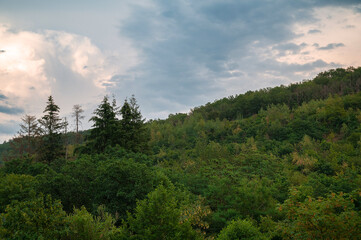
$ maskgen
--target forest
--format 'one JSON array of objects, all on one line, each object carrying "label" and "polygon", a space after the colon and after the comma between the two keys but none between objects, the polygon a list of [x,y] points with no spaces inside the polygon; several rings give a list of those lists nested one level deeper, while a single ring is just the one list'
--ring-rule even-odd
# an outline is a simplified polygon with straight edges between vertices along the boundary
[{"label": "forest", "polygon": [[144,120],[135,96],[126,99],[120,104],[106,96],[94,111],[89,121],[93,124],[91,130],[79,131],[78,124],[85,120],[82,107],[74,104],[72,121],[76,123],[76,129],[69,129],[67,119],[60,117],[60,109],[51,95],[47,100],[47,105],[41,118],[28,115],[23,116],[19,132],[13,139],[0,145],[1,166],[0,171],[0,239],[61,239],[178,240],[187,239],[191,240],[284,239],[361,239],[361,67],[333,69],[319,73],[315,78],[286,86],[262,89],[228,97],[191,109],[189,113],[170,114],[166,120]]}]

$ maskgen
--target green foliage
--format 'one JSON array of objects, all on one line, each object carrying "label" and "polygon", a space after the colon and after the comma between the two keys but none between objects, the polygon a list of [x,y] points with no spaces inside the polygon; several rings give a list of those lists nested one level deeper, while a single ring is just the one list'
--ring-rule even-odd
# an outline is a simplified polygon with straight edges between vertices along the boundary
[{"label": "green foliage", "polygon": [[138,202],[134,215],[128,214],[128,228],[130,239],[154,240],[171,239],[177,240],[180,239],[199,239],[198,234],[192,229],[190,221],[182,221],[181,216],[181,206],[179,206],[179,200],[175,197],[176,193],[174,187],[167,188],[160,184],[153,192],[149,193],[146,199]]},{"label": "green foliage", "polygon": [[0,237],[3,239],[44,239],[49,240],[56,239],[60,239],[66,234],[66,215],[62,208],[60,201],[53,201],[50,196],[45,196],[41,195],[38,197],[33,199],[25,200],[20,202],[16,201],[6,207],[5,213],[0,214]]},{"label": "green foliage", "polygon": [[39,146],[38,153],[41,161],[48,163],[50,163],[58,158],[63,155],[62,139],[59,131],[63,128],[63,124],[61,119],[59,115],[60,108],[54,103],[52,96],[49,96],[48,100],[47,105],[44,111],[45,115],[39,120],[42,130],[43,135],[41,139],[41,142]]},{"label": "green foliage", "polygon": [[8,174],[0,178],[0,212],[4,212],[6,206],[14,201],[22,201],[31,199],[35,197],[36,193],[37,185],[38,183],[34,177],[28,175],[24,175]]},{"label": "green foliage", "polygon": [[53,198],[61,200],[65,211],[70,212],[74,207],[79,207],[83,204],[89,205],[89,204],[86,198],[90,196],[82,196],[83,192],[81,190],[81,185],[78,185],[78,181],[74,178],[72,176],[60,173],[56,173],[55,171],[49,171],[44,174],[39,175],[35,178],[39,181],[38,191],[46,194],[50,194]]},{"label": "green foliage", "polygon": [[93,122],[93,128],[88,138],[89,142],[87,144],[90,150],[94,152],[100,152],[104,151],[107,146],[115,146],[120,140],[120,136],[117,130],[117,123],[118,119],[116,118],[117,112],[117,108],[114,99],[112,104],[110,103],[108,98],[106,95],[98,107],[94,112],[94,116],[89,120]]},{"label": "green foliage", "polygon": [[147,152],[149,149],[148,143],[149,139],[149,134],[148,129],[145,128],[144,121],[140,112],[139,107],[133,94],[128,103],[127,99],[126,99],[120,111],[122,118],[119,123],[120,124],[121,138],[120,146],[128,150],[135,152]]},{"label": "green foliage", "polygon": [[286,213],[286,219],[279,223],[279,229],[285,239],[360,239],[361,235],[361,216],[358,208],[356,209],[355,200],[359,205],[359,197],[357,200],[357,195],[361,195],[360,191],[358,191],[353,194],[343,194],[342,192],[338,194],[333,193],[325,198],[320,198],[316,199],[309,197],[300,203],[297,199],[298,191],[293,191],[290,198],[283,204],[279,207],[279,211]]},{"label": "green foliage", "polygon": [[[144,121],[140,112],[139,107],[134,96],[131,97],[128,103],[127,98],[119,112],[114,99],[112,104],[110,104],[107,96],[105,96],[102,102],[94,112],[94,116],[89,120],[94,122],[93,127],[89,136],[87,146],[83,151],[91,153],[92,152],[99,153],[105,151],[107,147],[113,147],[118,145],[129,151],[138,152],[147,152],[149,149],[148,143],[149,139],[149,133],[147,128],[145,128]],[[116,118],[120,113],[121,119]]]},{"label": "green foliage", "polygon": [[[360,102],[361,68],[331,70],[321,73],[312,81],[265,89],[219,100],[211,104],[193,109],[191,113],[170,115],[167,120],[154,120],[144,123],[135,98],[126,99],[119,111],[114,100],[111,104],[106,96],[95,112],[92,119],[94,128],[81,134],[90,136],[85,144],[62,147],[68,149],[67,159],[62,159],[58,153],[45,159],[42,151],[26,157],[22,155],[25,138],[13,139],[0,172],[0,205],[4,217],[6,205],[11,210],[21,205],[24,209],[37,201],[36,194],[51,194],[52,198],[61,200],[65,211],[69,213],[62,228],[66,234],[59,236],[68,239],[216,239],[239,239],[238,234],[250,239],[355,239],[359,239],[360,205],[361,198],[358,189],[361,183],[361,106]],[[46,238],[40,230],[38,234],[27,230],[30,223],[26,223],[27,239]],[[43,144],[45,148],[51,149],[52,140],[48,131],[42,139],[49,142]],[[6,223],[1,224],[2,234],[15,234]],[[69,133],[65,135],[71,144],[77,143],[77,134]],[[46,111],[48,118],[59,110],[53,106]],[[110,214],[96,212],[99,206],[103,206]],[[35,211],[33,218],[44,213]],[[40,156],[45,163],[37,162]],[[50,219],[59,213],[51,213]],[[49,101],[48,106],[55,105]]]},{"label": "green foliage", "polygon": [[114,239],[118,232],[118,231],[114,225],[115,221],[112,216],[105,212],[103,207],[98,207],[98,216],[96,217],[94,216],[85,209],[85,207],[81,207],[81,209],[74,209],[74,212],[66,218],[68,228],[67,239],[86,240],[95,240],[102,239],[107,240]]},{"label": "green foliage", "polygon": [[236,240],[240,239],[251,240],[257,240],[268,239],[264,236],[263,236],[258,228],[254,226],[252,222],[248,220],[242,220],[238,219],[240,220],[234,220],[229,223],[226,228],[223,229],[220,233],[217,239],[218,240]]},{"label": "green foliage", "polygon": [[359,92],[361,87],[361,67],[357,68],[349,68],[345,69],[339,68],[320,73],[313,80],[300,83],[295,83],[286,87],[282,86],[271,88],[267,88],[256,91],[249,91],[244,94],[229,97],[218,100],[212,103],[208,103],[204,106],[195,108],[192,112],[203,115],[204,119],[211,120],[222,119],[235,120],[240,117],[249,117],[259,112],[262,108],[265,109],[270,105],[285,104],[291,108],[301,105],[304,102],[308,102],[312,100],[325,99],[330,95],[337,94],[341,96]]},{"label": "green foliage", "polygon": [[109,159],[108,161],[100,162],[97,170],[95,179],[93,183],[95,196],[94,197],[94,203],[97,205],[105,205],[107,210],[108,211],[113,214],[117,214],[121,217],[125,216],[127,211],[131,211],[135,206],[137,199],[143,199],[147,194],[153,190],[155,186],[159,183],[154,171],[143,164],[134,162],[132,159]]},{"label": "green foliage", "polygon": [[2,169],[5,173],[10,174],[10,173],[19,174],[24,174],[34,176],[45,172],[49,170],[49,166],[46,164],[39,162],[38,162],[33,158],[29,156],[26,156],[22,158],[17,158],[10,160],[6,162]]}]

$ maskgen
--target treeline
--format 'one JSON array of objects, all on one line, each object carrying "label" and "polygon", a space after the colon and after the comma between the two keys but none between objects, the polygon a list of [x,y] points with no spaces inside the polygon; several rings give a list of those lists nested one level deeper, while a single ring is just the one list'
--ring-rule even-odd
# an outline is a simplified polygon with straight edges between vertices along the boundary
[{"label": "treeline", "polygon": [[[291,105],[278,99],[278,95],[269,95],[274,89],[249,94],[259,95],[261,99],[269,99],[270,104],[261,107],[248,117],[222,118],[235,105],[227,104],[218,109],[218,101],[185,114],[170,115],[168,119],[144,122],[134,97],[125,101],[121,108],[105,97],[92,116],[93,127],[83,142],[62,142],[62,149],[69,149],[67,157],[63,152],[50,161],[43,161],[38,153],[13,156],[7,159],[0,172],[0,236],[4,239],[202,239],[230,240],[249,239],[361,239],[361,93],[356,88],[349,92],[328,93],[323,96],[318,96],[319,87],[312,87],[309,93],[311,97]],[[296,85],[305,90],[307,85],[318,86],[314,80],[324,74],[329,81],[323,84],[324,89],[334,89],[338,82],[355,77],[361,68],[332,70],[320,74],[312,81]],[[218,111],[219,116],[214,118],[202,111],[207,107]]]},{"label": "treeline", "polygon": [[346,69],[340,68],[319,73],[313,80],[305,81],[298,83],[291,84],[288,86],[282,86],[271,88],[267,88],[256,91],[248,91],[247,93],[228,97],[193,109],[192,113],[199,113],[206,119],[221,119],[233,120],[244,117],[245,118],[249,117],[256,113],[263,108],[265,109],[272,104],[286,104],[289,108],[293,108],[311,100],[315,100],[324,99],[331,95],[336,94],[342,96],[359,92],[361,89],[361,67],[355,68],[351,67]]}]

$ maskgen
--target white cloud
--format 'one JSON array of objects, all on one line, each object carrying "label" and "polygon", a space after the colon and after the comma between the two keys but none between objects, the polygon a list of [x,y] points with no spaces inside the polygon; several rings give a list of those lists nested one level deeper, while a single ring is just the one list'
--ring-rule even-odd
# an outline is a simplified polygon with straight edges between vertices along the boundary
[{"label": "white cloud", "polygon": [[[56,103],[60,106],[62,115],[69,114],[74,104],[81,104],[86,108],[92,108],[99,103],[101,98],[106,92],[108,86],[113,85],[111,80],[114,75],[126,75],[129,69],[138,63],[138,54],[129,46],[127,55],[114,52],[104,53],[86,37],[61,31],[45,30],[40,32],[22,31],[24,30],[15,31],[6,25],[0,25],[0,94],[6,96],[8,104],[24,109],[25,113],[34,115],[41,116],[48,96],[53,95]],[[9,121],[19,121],[21,116],[2,113],[0,123],[5,123]]]}]

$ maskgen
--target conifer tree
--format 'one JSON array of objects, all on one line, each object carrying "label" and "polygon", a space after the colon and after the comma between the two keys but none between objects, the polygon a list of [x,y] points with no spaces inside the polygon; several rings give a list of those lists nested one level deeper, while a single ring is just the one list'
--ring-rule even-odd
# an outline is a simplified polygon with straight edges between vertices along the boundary
[{"label": "conifer tree", "polygon": [[45,162],[49,163],[55,160],[55,159],[63,154],[61,135],[60,133],[63,127],[62,119],[59,116],[60,108],[55,104],[52,96],[49,96],[48,100],[47,105],[44,111],[45,114],[39,121],[43,135],[42,139],[42,143],[39,150],[40,159]]},{"label": "conifer tree", "polygon": [[119,141],[119,137],[117,125],[118,120],[116,116],[117,115],[116,111],[117,109],[115,100],[114,99],[112,105],[109,101],[108,96],[105,96],[102,102],[94,112],[94,116],[89,120],[94,123],[89,138],[88,146],[93,150],[97,152],[101,152],[108,146],[112,146],[116,145]]},{"label": "conifer tree", "polygon": [[120,121],[121,141],[121,146],[128,150],[135,152],[147,152],[149,148],[148,145],[149,137],[149,133],[146,128],[144,123],[146,119],[143,119],[134,95],[128,100],[126,99],[120,111],[122,118]]}]

